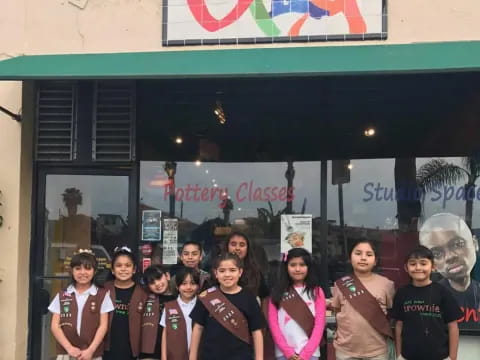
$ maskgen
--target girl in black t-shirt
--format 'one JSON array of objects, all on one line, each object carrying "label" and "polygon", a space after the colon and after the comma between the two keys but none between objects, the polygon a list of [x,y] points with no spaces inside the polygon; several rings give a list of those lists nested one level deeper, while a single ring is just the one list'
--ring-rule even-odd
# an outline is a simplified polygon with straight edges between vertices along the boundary
[{"label": "girl in black t-shirt", "polygon": [[[263,359],[263,339],[261,330],[264,326],[264,319],[260,308],[256,299],[251,292],[246,290],[238,284],[243,271],[243,263],[236,254],[224,253],[217,258],[214,265],[214,272],[219,284],[219,289],[213,287],[200,293],[196,304],[190,315],[194,324],[190,348],[190,360],[206,359],[211,360],[258,360]],[[233,332],[227,329],[227,321],[231,322],[236,328],[248,325],[248,329],[242,328],[250,337],[250,341],[242,340],[239,336],[240,330]],[[234,316],[230,318],[232,311],[240,311],[246,320],[247,324],[237,323]],[[219,320],[213,316],[215,312],[222,315]],[[203,302],[211,298],[205,306]],[[225,316],[222,322],[223,313]]]},{"label": "girl in black t-shirt", "polygon": [[110,315],[109,322],[109,331],[106,338],[106,349],[103,360],[131,360],[136,359],[139,353],[140,339],[140,326],[141,312],[145,298],[145,291],[132,279],[136,270],[136,261],[131,251],[128,247],[124,246],[120,248],[115,248],[111,264],[111,271],[113,276],[113,280],[106,283],[105,288],[109,290],[115,309]]}]

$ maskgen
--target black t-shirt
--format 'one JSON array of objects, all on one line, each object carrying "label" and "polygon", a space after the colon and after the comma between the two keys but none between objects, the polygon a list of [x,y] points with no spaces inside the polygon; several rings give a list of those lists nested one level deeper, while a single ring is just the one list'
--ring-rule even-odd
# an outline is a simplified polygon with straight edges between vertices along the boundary
[{"label": "black t-shirt", "polygon": [[461,311],[453,297],[448,290],[438,283],[433,282],[429,286],[417,287],[410,284],[400,289],[395,296],[391,314],[394,319],[403,321],[402,340],[402,355],[409,360],[442,360],[448,357],[449,353],[448,330],[448,323],[459,319],[462,315]]},{"label": "black t-shirt", "polygon": [[[249,345],[238,338],[226,329],[212,317],[204,306],[201,301],[197,301],[195,306],[190,315],[194,322],[204,326],[199,353],[199,358],[206,360],[248,360],[253,359],[253,344]],[[256,299],[249,291],[242,289],[238,294],[224,294],[227,299],[240,310],[247,319],[250,332],[264,328],[265,321],[263,315]]]},{"label": "black t-shirt", "polygon": [[463,292],[458,291],[451,287],[450,283],[447,279],[443,279],[438,282],[449,290],[463,311],[463,315],[459,322],[462,329],[478,329],[480,322],[480,282],[472,279],[469,287]]},{"label": "black t-shirt", "polygon": [[[163,327],[159,326],[159,324],[156,324],[158,327],[157,337],[155,347],[156,351],[152,354],[141,353],[139,356],[139,359],[152,358],[156,359],[160,359],[161,357],[161,339],[162,335]],[[176,295],[160,295],[158,296],[159,300],[159,310],[160,318],[163,311],[164,305],[167,302],[176,299]]]},{"label": "black t-shirt", "polygon": [[110,331],[110,351],[104,353],[103,358],[105,360],[129,360],[133,359],[130,341],[129,330],[129,313],[128,309],[131,298],[135,288],[135,284],[132,287],[125,289],[115,287],[116,298],[114,303],[115,309],[113,315]]}]

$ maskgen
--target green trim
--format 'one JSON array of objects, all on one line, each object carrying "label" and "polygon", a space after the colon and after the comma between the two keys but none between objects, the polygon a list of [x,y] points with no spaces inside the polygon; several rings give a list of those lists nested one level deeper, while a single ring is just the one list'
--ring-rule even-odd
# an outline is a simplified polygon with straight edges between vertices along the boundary
[{"label": "green trim", "polygon": [[336,74],[459,71],[480,70],[480,41],[466,42],[423,43],[394,45],[350,45],[303,47],[203,50],[169,51],[130,53],[50,55],[22,56],[6,60],[0,62],[0,80],[47,79],[91,79],[201,77],[220,76],[224,77],[247,76],[298,76]]}]

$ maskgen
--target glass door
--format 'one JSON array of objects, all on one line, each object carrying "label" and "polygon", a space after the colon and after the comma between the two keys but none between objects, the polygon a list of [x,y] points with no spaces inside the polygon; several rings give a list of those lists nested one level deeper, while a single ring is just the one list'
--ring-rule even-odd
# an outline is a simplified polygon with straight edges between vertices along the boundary
[{"label": "glass door", "polygon": [[32,242],[33,250],[32,259],[34,271],[33,282],[33,293],[31,337],[31,359],[47,360],[55,359],[55,341],[50,331],[50,323],[51,317],[47,309],[49,303],[56,293],[65,288],[70,283],[69,264],[74,251],[80,248],[89,248],[93,250],[99,264],[99,277],[102,282],[108,275],[113,249],[117,246],[126,245],[133,249],[135,248],[134,224],[131,211],[130,190],[130,172],[91,173],[65,174],[45,173],[40,176],[36,220],[36,239]]}]

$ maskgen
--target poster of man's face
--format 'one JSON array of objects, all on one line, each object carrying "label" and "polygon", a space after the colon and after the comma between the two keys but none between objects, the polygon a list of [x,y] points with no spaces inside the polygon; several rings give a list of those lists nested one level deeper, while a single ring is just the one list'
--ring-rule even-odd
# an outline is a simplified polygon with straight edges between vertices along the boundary
[{"label": "poster of man's face", "polygon": [[477,260],[478,242],[463,219],[453,214],[447,213],[440,213],[432,216],[423,223],[419,231],[419,236],[420,244],[425,246],[432,250],[434,257],[436,270],[443,277],[439,282],[451,291],[465,315],[460,321],[459,325],[461,329],[480,330],[480,282],[471,278],[471,272]]}]

